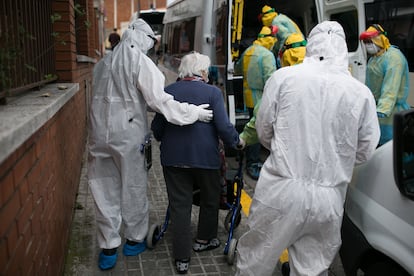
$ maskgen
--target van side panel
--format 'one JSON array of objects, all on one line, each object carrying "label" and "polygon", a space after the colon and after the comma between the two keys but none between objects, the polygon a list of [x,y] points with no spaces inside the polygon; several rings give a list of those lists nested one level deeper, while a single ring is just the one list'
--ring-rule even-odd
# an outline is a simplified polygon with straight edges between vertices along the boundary
[{"label": "van side panel", "polygon": [[[366,163],[355,168],[352,180],[348,187],[347,198],[345,204],[345,212],[349,218],[373,248],[395,261],[410,273],[414,275],[414,264],[413,260],[414,252],[414,218],[413,214],[414,206],[414,201],[404,198],[399,191],[395,183],[393,176],[393,149],[392,140],[376,150],[372,158]],[[359,245],[353,243],[347,245],[357,249]],[[343,258],[343,263],[347,263],[349,260]],[[355,233],[345,233],[345,235],[355,235]]]}]

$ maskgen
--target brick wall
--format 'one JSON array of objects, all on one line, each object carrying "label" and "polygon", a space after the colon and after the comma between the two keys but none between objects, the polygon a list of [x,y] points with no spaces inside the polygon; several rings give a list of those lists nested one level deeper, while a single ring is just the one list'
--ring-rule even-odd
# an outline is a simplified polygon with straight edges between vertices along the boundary
[{"label": "brick wall", "polygon": [[0,213],[0,234],[2,238],[0,242],[0,267],[1,275],[60,275],[63,268],[72,217],[72,212],[78,187],[86,134],[85,125],[85,93],[81,89],[61,110],[7,159],[0,166],[0,172],[4,172],[0,177],[1,208]]},{"label": "brick wall", "polygon": [[[76,63],[76,37],[73,0],[53,0],[53,11],[62,14],[62,19],[54,25],[55,31],[67,34],[65,45],[58,43],[55,48],[56,66],[59,82],[68,82],[79,83],[79,91],[46,123],[5,160],[0,165],[0,275],[61,275],[63,271],[64,261],[67,249],[73,212],[82,164],[82,159],[85,147],[87,133],[86,129],[89,94],[91,88],[93,64],[89,63]],[[88,41],[85,54],[94,55],[94,49],[100,48],[95,35],[92,31],[83,32],[83,41]],[[82,0],[88,10],[88,19],[92,25],[92,30],[96,30],[97,21],[93,7],[93,0]]]},{"label": "brick wall", "polygon": [[[133,6],[131,10],[131,6],[131,0],[116,0],[117,6],[117,20],[116,25],[114,25],[114,0],[105,0],[105,10],[106,16],[105,27],[107,32],[111,32],[115,26],[120,29],[120,22],[128,22],[131,16],[131,11],[136,11],[138,7],[137,1],[133,1],[134,8]],[[140,10],[146,10],[150,9],[150,6],[153,2],[153,0],[147,1],[149,0],[140,0]],[[166,0],[155,0],[155,5],[157,9],[166,9]]]}]

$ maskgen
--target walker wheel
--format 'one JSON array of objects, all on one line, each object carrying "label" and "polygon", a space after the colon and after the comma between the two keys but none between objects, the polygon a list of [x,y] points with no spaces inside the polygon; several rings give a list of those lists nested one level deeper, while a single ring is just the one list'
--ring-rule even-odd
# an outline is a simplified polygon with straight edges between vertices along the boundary
[{"label": "walker wheel", "polygon": [[148,231],[147,240],[147,247],[151,249],[153,249],[158,241],[157,236],[159,235],[160,231],[160,226],[156,224],[152,224],[149,229]]},{"label": "walker wheel", "polygon": [[236,249],[238,241],[237,239],[231,239],[230,244],[229,242],[229,247],[227,257],[227,262],[229,265],[233,265],[235,258]]},{"label": "walker wheel", "polygon": [[[224,223],[224,225],[225,229],[229,232],[231,227],[232,217],[233,211],[234,210],[230,209],[226,216]],[[236,216],[235,223],[233,227],[233,230],[237,228],[240,223],[241,219],[241,211],[242,207],[240,203],[236,211]]]}]

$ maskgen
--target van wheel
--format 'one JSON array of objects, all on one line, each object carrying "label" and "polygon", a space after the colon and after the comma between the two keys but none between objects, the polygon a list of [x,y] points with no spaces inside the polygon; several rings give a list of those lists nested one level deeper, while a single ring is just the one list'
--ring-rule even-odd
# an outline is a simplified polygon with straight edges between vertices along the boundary
[{"label": "van wheel", "polygon": [[364,269],[364,275],[367,276],[387,276],[391,275],[396,276],[410,276],[406,271],[397,264],[392,261],[388,261],[384,261],[370,264],[369,266]]}]

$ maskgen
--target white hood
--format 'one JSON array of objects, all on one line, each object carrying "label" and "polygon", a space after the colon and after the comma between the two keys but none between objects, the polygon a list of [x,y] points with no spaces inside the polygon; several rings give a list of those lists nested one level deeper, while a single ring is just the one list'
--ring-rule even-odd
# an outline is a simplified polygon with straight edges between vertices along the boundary
[{"label": "white hood", "polygon": [[154,46],[155,39],[155,35],[153,31],[149,25],[141,18],[137,19],[133,18],[130,22],[127,30],[125,30],[122,36],[122,41],[126,41],[130,40],[133,44],[137,45],[139,49],[145,53]]},{"label": "white hood", "polygon": [[340,70],[348,70],[348,51],[343,28],[337,21],[326,21],[321,23],[312,29],[307,40],[306,55],[304,62],[324,62],[328,66],[339,67]]}]

